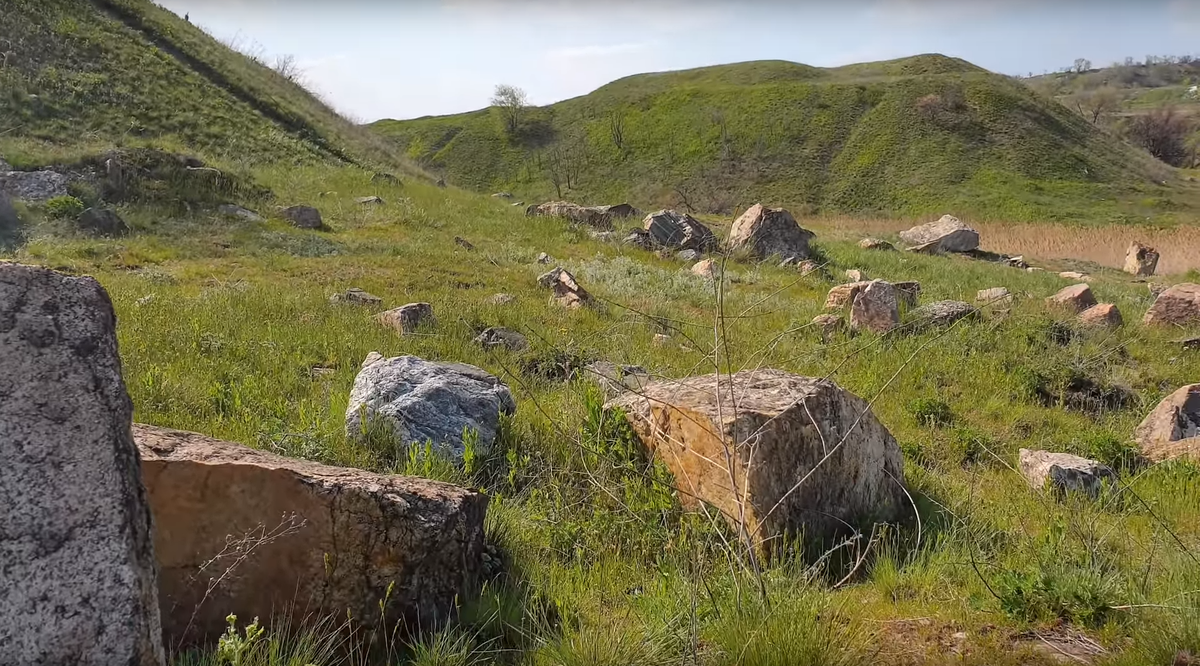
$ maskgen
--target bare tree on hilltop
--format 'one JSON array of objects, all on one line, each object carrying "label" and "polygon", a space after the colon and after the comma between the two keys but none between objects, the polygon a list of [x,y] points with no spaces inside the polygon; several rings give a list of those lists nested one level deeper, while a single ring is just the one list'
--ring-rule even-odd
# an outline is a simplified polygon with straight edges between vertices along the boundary
[{"label": "bare tree on hilltop", "polygon": [[522,89],[506,84],[498,84],[495,89],[491,104],[499,109],[505,122],[505,129],[510,135],[516,133],[519,128],[524,112],[528,105],[526,93]]}]

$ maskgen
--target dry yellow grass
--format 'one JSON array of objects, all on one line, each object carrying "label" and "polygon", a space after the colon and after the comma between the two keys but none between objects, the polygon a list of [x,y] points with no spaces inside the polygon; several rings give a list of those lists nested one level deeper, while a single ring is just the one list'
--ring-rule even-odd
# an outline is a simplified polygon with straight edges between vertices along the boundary
[{"label": "dry yellow grass", "polygon": [[[1125,226],[1084,227],[1051,223],[1033,224],[970,221],[971,226],[980,232],[982,249],[1012,255],[1024,255],[1028,260],[1041,261],[1081,260],[1119,269],[1123,264],[1126,250],[1133,241],[1140,241],[1161,253],[1157,273],[1161,275],[1181,274],[1193,269],[1200,269],[1200,226],[1183,226],[1167,229]],[[843,217],[805,220],[805,225],[839,238],[849,238],[871,235],[891,236],[922,221],[908,220],[858,219]]]}]

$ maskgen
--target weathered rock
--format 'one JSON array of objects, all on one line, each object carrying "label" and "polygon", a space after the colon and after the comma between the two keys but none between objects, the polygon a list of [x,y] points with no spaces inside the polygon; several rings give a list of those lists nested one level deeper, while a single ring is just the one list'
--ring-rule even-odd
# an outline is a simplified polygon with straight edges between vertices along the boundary
[{"label": "weathered rock", "polygon": [[866,330],[881,334],[889,332],[899,324],[898,300],[895,290],[890,283],[879,280],[869,282],[855,295],[850,307],[849,325],[852,330]]},{"label": "weathered rock", "polygon": [[14,171],[0,172],[0,191],[4,191],[16,199],[36,203],[40,203],[56,197],[68,195],[67,186],[69,179],[56,171]]},{"label": "weathered rock", "polygon": [[1086,274],[1075,271],[1064,271],[1057,274],[1062,278],[1070,280],[1084,281],[1088,281],[1092,278]]},{"label": "weathered rock", "polygon": [[537,264],[549,264],[553,262],[552,257],[544,252],[540,252],[536,259]]},{"label": "weathered rock", "polygon": [[1192,283],[1182,283],[1173,286],[1160,293],[1151,307],[1144,316],[1143,321],[1144,325],[1169,325],[1184,326],[1200,324],[1200,285]]},{"label": "weathered rock", "polygon": [[82,230],[92,235],[103,236],[119,236],[127,234],[130,230],[127,224],[115,211],[105,208],[88,208],[81,213],[76,221],[76,225]]},{"label": "weathered rock", "polygon": [[806,259],[811,255],[809,244],[815,234],[800,227],[790,212],[781,208],[767,208],[760,204],[755,204],[742,214],[734,223],[731,229],[728,244],[731,251],[744,249],[757,258],[766,258],[772,256]]},{"label": "weathered rock", "polygon": [[919,282],[915,281],[900,281],[891,283],[896,292],[898,300],[907,307],[915,307],[922,292],[922,288]]},{"label": "weathered rock", "polygon": [[217,209],[218,213],[226,217],[241,219],[250,222],[262,222],[263,218],[255,212],[240,206],[233,204],[220,204]]},{"label": "weathered rock", "polygon": [[1159,258],[1159,253],[1152,248],[1143,245],[1135,240],[1127,250],[1124,265],[1124,271],[1136,276],[1149,276],[1154,275]]},{"label": "weathered rock", "polygon": [[557,304],[573,309],[591,304],[592,299],[590,295],[576,280],[572,274],[559,266],[538,278],[539,285],[553,290],[553,298]]},{"label": "weathered rock", "polygon": [[293,226],[302,229],[324,229],[325,227],[320,212],[315,208],[308,206],[292,206],[281,210],[281,216]]},{"label": "weathered rock", "polygon": [[834,286],[828,293],[824,306],[825,309],[842,309],[853,302],[854,299],[857,295],[869,282],[860,281]]},{"label": "weathered rock", "polygon": [[976,298],[976,302],[986,307],[1006,307],[1011,305],[1013,301],[1013,296],[1006,287],[995,287],[993,288],[978,290]]},{"label": "weathered rock", "polygon": [[922,251],[967,252],[977,249],[979,245],[979,233],[951,215],[945,215],[939,220],[912,228],[899,233],[900,238],[914,249],[918,248]]},{"label": "weathered rock", "polygon": [[1070,493],[1078,493],[1094,498],[1098,497],[1106,484],[1115,485],[1119,482],[1117,474],[1109,467],[1096,461],[1068,454],[1021,448],[1019,452],[1019,469],[1028,482],[1031,488],[1038,490],[1048,489],[1055,495],[1060,497]]},{"label": "weathered rock", "polygon": [[475,338],[474,342],[486,349],[494,349],[503,348],[513,351],[521,351],[529,347],[528,339],[523,334],[504,327],[491,327],[486,329]]},{"label": "weathered rock", "polygon": [[1134,437],[1143,455],[1154,462],[1182,457],[1200,462],[1200,384],[1192,384],[1181,387],[1161,402],[1148,414],[1135,431]]},{"label": "weathered rock", "polygon": [[906,327],[912,330],[922,330],[926,328],[948,326],[962,319],[976,315],[980,312],[975,306],[961,301],[946,300],[929,303],[913,310],[909,313],[910,319]]},{"label": "weathered rock", "polygon": [[362,197],[358,197],[355,199],[356,203],[366,205],[376,204],[381,205],[385,203],[381,197],[377,196],[366,196]]},{"label": "weathered rock", "polygon": [[411,303],[397,308],[379,313],[376,317],[379,322],[402,334],[411,334],[417,332],[420,327],[427,325],[432,325],[436,322],[431,304],[427,303]]},{"label": "weathered rock", "polygon": [[497,293],[485,300],[486,305],[499,306],[510,304],[516,300],[514,296],[504,293]]},{"label": "weathered rock", "polygon": [[[898,445],[864,401],[827,380],[797,376],[779,370],[765,369],[649,383],[642,391],[608,402],[606,410],[622,409],[645,445],[672,470],[682,504],[693,509],[703,502],[718,509],[735,528],[744,514],[747,533],[767,550],[785,536],[801,533],[809,543],[825,541],[849,522],[897,519],[906,508],[903,484],[903,461]],[[732,459],[734,470],[728,470],[725,460]]]},{"label": "weathered rock", "polygon": [[656,347],[661,347],[667,345],[671,340],[671,336],[665,334],[659,333],[655,333],[652,339],[652,344]]},{"label": "weathered rock", "polygon": [[703,277],[709,280],[716,280],[720,270],[719,265],[712,259],[704,259],[692,266],[691,271],[695,275]]},{"label": "weathered rock", "polygon": [[1078,316],[1081,323],[1087,326],[1113,328],[1122,326],[1124,322],[1121,314],[1115,305],[1107,303],[1100,303],[1085,310]]},{"label": "weathered rock", "polygon": [[714,250],[718,244],[716,238],[708,227],[686,214],[682,214],[672,210],[661,210],[645,216],[642,226],[655,246],[676,249],[694,249],[702,252]]},{"label": "weathered rock", "polygon": [[604,230],[611,230],[616,219],[641,213],[627,204],[622,204],[611,206],[586,206],[564,201],[552,201],[541,204],[531,205],[526,211],[526,216],[548,216],[565,218],[576,223]]},{"label": "weathered rock", "polygon": [[859,247],[863,249],[872,250],[890,251],[896,249],[893,245],[887,241],[875,238],[864,238],[859,243]]},{"label": "weathered rock", "polygon": [[164,663],[150,513],[141,479],[138,456],[131,434],[132,405],[122,379],[112,304],[103,288],[91,277],[67,277],[43,268],[0,262],[0,446],[0,488],[4,496],[0,528],[0,663],[158,666]]},{"label": "weathered rock", "polygon": [[816,262],[811,260],[804,260],[795,264],[801,275],[804,276],[815,273],[819,273],[823,268]]},{"label": "weathered rock", "polygon": [[685,249],[676,253],[676,259],[686,262],[694,262],[700,259],[702,255],[701,253],[693,249]]},{"label": "weathered rock", "polygon": [[514,194],[507,192],[499,192],[491,195],[492,197],[497,198],[512,199]]},{"label": "weathered rock", "polygon": [[330,297],[331,303],[338,304],[373,305],[377,305],[382,304],[383,299],[356,287],[351,287],[344,292],[335,294]]},{"label": "weathered rock", "polygon": [[284,457],[193,433],[136,425],[133,432],[142,456],[142,472],[154,518],[154,542],[160,570],[160,595],[166,639],[174,647],[213,642],[224,632],[226,615],[235,614],[239,619],[288,620],[293,628],[316,617],[380,617],[380,603],[389,622],[406,621],[412,626],[439,624],[452,614],[457,600],[478,590],[483,560],[483,528],[487,496],[442,482],[335,467]]},{"label": "weathered rock", "polygon": [[846,279],[852,282],[859,282],[866,281],[865,273],[859,269],[847,269],[844,273]]},{"label": "weathered rock", "polygon": [[584,377],[598,383],[608,400],[628,392],[640,392],[653,380],[643,366],[617,364],[607,361],[596,361],[587,365],[584,369]]},{"label": "weathered rock", "polygon": [[1018,255],[1010,257],[1005,260],[1006,264],[1012,267],[1028,270],[1030,267],[1022,255]]},{"label": "weathered rock", "polygon": [[514,413],[515,403],[507,386],[494,376],[477,367],[461,363],[433,362],[413,356],[386,358],[372,351],[365,359],[352,387],[345,421],[347,437],[358,440],[372,427],[380,427],[391,432],[400,447],[429,442],[454,458],[461,459],[465,448],[463,440],[464,428],[478,432],[479,453],[486,453],[493,444],[498,430],[500,415]]},{"label": "weathered rock", "polygon": [[845,329],[845,321],[841,316],[833,314],[820,314],[813,318],[812,323],[821,335],[823,341],[827,341],[835,335]]},{"label": "weathered rock", "polygon": [[1078,313],[1098,304],[1088,284],[1080,283],[1063,289],[1052,296],[1047,298],[1046,302],[1052,306],[1064,308]]}]

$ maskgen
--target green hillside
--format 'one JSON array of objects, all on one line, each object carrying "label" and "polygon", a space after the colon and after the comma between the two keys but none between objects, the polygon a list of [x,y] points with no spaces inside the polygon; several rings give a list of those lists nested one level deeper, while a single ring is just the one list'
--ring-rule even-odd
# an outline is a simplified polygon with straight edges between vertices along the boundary
[{"label": "green hillside", "polygon": [[191,24],[146,0],[5,0],[0,15],[0,146],[11,162],[36,161],[119,145],[150,144],[194,153],[225,162],[247,163],[335,161],[345,163],[398,165],[395,153],[370,133],[341,117],[302,87],[263,64],[235,52]]},{"label": "green hillside", "polygon": [[725,214],[755,199],[784,204],[809,213],[902,216],[926,216],[950,211],[978,219],[1120,222],[1186,220],[1197,191],[1178,173],[1015,80],[942,55],[924,56],[826,69],[775,60],[633,76],[610,83],[589,95],[526,111],[518,131],[508,133],[497,109],[403,121],[383,120],[372,125],[425,167],[445,174],[450,183],[481,191],[509,190],[531,200],[559,196],[588,201],[628,199],[640,205],[690,205],[698,211]]}]

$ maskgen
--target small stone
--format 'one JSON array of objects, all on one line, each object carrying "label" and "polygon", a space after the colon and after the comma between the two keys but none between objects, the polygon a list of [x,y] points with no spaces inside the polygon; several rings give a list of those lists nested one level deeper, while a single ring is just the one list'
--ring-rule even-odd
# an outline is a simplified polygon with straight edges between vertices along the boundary
[{"label": "small stone", "polygon": [[801,275],[802,276],[806,276],[821,271],[821,267],[817,262],[810,260],[803,260],[795,264]]},{"label": "small stone", "polygon": [[344,292],[335,294],[330,297],[330,302],[336,304],[378,305],[383,303],[383,299],[356,287],[351,287]]},{"label": "small stone", "polygon": [[92,235],[103,236],[120,236],[128,233],[130,229],[123,219],[113,210],[105,208],[88,208],[79,215],[77,222],[78,227]]},{"label": "small stone", "polygon": [[1022,255],[1017,255],[1006,259],[1005,262],[1009,266],[1022,269],[1027,269],[1031,268]]},{"label": "small stone", "polygon": [[1080,283],[1063,289],[1054,295],[1046,299],[1047,303],[1053,306],[1063,307],[1077,312],[1081,312],[1097,304],[1095,297],[1092,293],[1089,285]]},{"label": "small stone", "polygon": [[553,289],[553,298],[557,304],[573,309],[590,304],[592,299],[589,293],[579,285],[573,275],[559,266],[538,278],[538,284],[543,287]]},{"label": "small stone", "polygon": [[976,302],[986,306],[1006,306],[1011,305],[1013,301],[1013,297],[1007,288],[1003,287],[994,287],[977,291]]},{"label": "small stone", "polygon": [[669,335],[658,333],[653,335],[652,344],[656,347],[662,347],[669,343],[671,339]]},{"label": "small stone", "polygon": [[432,307],[429,303],[413,303],[380,313],[376,317],[378,321],[392,328],[403,335],[415,333],[421,326],[436,324]]},{"label": "small stone", "polygon": [[553,262],[553,260],[546,252],[540,252],[536,260],[537,264],[549,264]]},{"label": "small stone", "polygon": [[491,195],[492,197],[497,198],[512,199],[513,197],[512,193],[506,192],[498,192]]},{"label": "small stone", "polygon": [[505,348],[511,351],[521,351],[529,347],[528,339],[520,333],[504,327],[492,327],[483,331],[474,341],[485,349]]},{"label": "small stone", "polygon": [[381,205],[385,203],[381,197],[377,196],[366,196],[362,197],[358,197],[354,200],[359,204],[367,205],[372,204]]},{"label": "small stone", "polygon": [[1080,313],[1079,318],[1080,322],[1087,326],[1111,328],[1119,327],[1123,325],[1123,319],[1118,309],[1115,305],[1107,303],[1100,303],[1089,308]]},{"label": "small stone", "polygon": [[283,209],[280,215],[293,226],[302,229],[312,229],[317,230],[325,228],[320,212],[315,208],[308,206],[294,206]]},{"label": "small stone", "polygon": [[864,238],[859,243],[859,248],[870,250],[891,251],[896,249],[891,243],[884,240],[875,238]]},{"label": "small stone", "polygon": [[713,259],[705,259],[698,262],[691,268],[691,273],[709,280],[715,280],[719,272],[719,267]]},{"label": "small stone", "polygon": [[1144,277],[1154,275],[1159,258],[1159,252],[1136,241],[1131,244],[1127,251],[1123,270],[1132,275]]},{"label": "small stone", "polygon": [[1019,449],[1019,469],[1034,490],[1050,489],[1057,497],[1070,493],[1080,493],[1093,498],[1098,497],[1105,483],[1118,484],[1118,477],[1111,468],[1096,461],[1068,454],[1036,450]]},{"label": "small stone", "polygon": [[1045,269],[1039,267],[1029,266],[1024,269],[1028,272],[1044,272]]},{"label": "small stone", "polygon": [[836,334],[845,329],[845,320],[840,316],[832,314],[819,314],[811,321],[814,326],[820,333],[823,341],[827,342]]},{"label": "small stone", "polygon": [[1075,271],[1063,271],[1058,274],[1061,278],[1073,280],[1089,281],[1091,276]]},{"label": "small stone", "polygon": [[226,217],[240,219],[251,222],[262,222],[263,218],[255,212],[240,206],[233,204],[220,204],[217,209],[220,214]]}]

